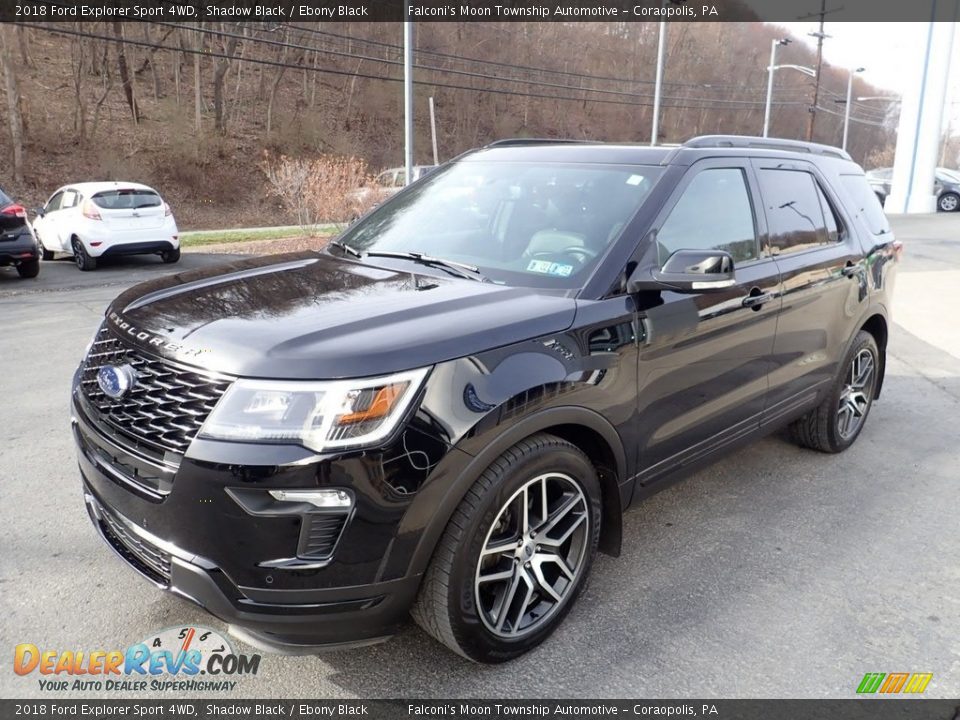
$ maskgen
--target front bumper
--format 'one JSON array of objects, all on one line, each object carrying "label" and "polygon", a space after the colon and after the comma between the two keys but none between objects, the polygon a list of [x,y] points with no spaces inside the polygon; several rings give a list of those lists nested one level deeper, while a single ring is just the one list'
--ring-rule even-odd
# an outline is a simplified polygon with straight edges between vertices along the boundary
[{"label": "front bumper", "polygon": [[[368,452],[352,457],[268,465],[279,460],[268,445],[257,448],[257,457],[244,456],[242,444],[230,449],[239,465],[180,458],[177,468],[166,465],[167,458],[148,458],[123,441],[121,436],[90,420],[90,409],[76,390],[73,397],[73,426],[86,504],[91,518],[102,538],[123,560],[154,585],[191,600],[232,626],[231,631],[261,648],[285,652],[310,652],[322,647],[367,644],[394,634],[405,624],[420,583],[420,574],[411,570],[411,555],[421,535],[402,522],[413,496],[395,492],[383,470],[396,464],[388,451]],[[250,514],[234,496],[274,488],[312,486],[348,487],[356,503],[329,560],[303,565],[296,557],[302,518]],[[139,486],[141,479],[157,477],[152,489]],[[275,559],[287,556],[292,562],[283,564]]]},{"label": "front bumper", "polygon": [[230,625],[231,632],[250,644],[269,651],[289,654],[310,653],[317,650],[366,645],[389,638],[406,622],[408,610],[414,599],[419,585],[419,577],[359,587],[327,591],[311,603],[267,602],[250,598],[234,585],[210,562],[186,552],[154,536],[108,509],[95,496],[90,485],[85,482],[84,489],[88,513],[101,538],[118,556],[155,586],[190,600]]}]

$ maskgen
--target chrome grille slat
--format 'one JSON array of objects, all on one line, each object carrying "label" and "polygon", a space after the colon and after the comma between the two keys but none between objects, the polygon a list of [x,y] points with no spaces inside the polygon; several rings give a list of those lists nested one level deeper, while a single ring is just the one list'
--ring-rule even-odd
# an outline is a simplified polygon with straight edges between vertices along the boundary
[{"label": "chrome grille slat", "polygon": [[149,570],[159,576],[158,580],[168,585],[171,577],[171,556],[140,537],[129,529],[124,522],[105,509],[101,504],[97,503],[97,510],[108,534],[109,539],[113,540],[114,547],[119,551],[125,551],[131,555]]},{"label": "chrome grille slat", "polygon": [[[229,386],[230,380],[174,365],[158,357],[150,356],[124,343],[103,324],[85,359],[80,380],[80,389],[95,413],[94,419],[108,424],[117,430],[162,451],[184,453],[217,402]],[[134,387],[125,397],[114,400],[103,393],[97,381],[97,374],[101,367],[109,364],[115,365],[130,364],[135,370],[138,378]]]}]

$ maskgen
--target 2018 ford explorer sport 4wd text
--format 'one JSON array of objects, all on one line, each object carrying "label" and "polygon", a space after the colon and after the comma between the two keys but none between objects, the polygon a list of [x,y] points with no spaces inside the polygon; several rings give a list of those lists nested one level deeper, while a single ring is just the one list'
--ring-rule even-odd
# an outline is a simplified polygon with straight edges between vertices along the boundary
[{"label": "2018 ford explorer sport 4wd text", "polygon": [[596,552],[619,553],[622,511],[681,475],[749,440],[789,424],[798,443],[823,452],[840,452],[854,443],[883,384],[891,285],[901,250],[860,168],[842,151],[815,145],[733,137],[704,137],[673,149],[535,141],[504,141],[464,155],[398,194],[353,225],[325,251],[260,258],[179,274],[135,287],[114,300],[74,380],[73,423],[88,510],[103,539],[153,584],[195,601],[260,647],[297,651],[374,641],[396,632],[409,616],[440,642],[474,661],[503,662],[539,644],[560,624],[584,586]]}]

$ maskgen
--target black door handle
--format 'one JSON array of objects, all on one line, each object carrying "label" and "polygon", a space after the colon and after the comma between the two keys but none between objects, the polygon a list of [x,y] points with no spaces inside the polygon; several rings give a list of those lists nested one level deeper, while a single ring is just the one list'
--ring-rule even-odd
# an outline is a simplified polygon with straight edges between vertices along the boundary
[{"label": "black door handle", "polygon": [[768,293],[762,293],[760,294],[753,294],[749,295],[742,300],[742,306],[746,308],[758,308],[765,303],[770,301],[773,297]]},{"label": "black door handle", "polygon": [[841,270],[841,274],[845,277],[850,278],[854,277],[857,273],[858,268],[855,264],[848,262],[848,264]]}]

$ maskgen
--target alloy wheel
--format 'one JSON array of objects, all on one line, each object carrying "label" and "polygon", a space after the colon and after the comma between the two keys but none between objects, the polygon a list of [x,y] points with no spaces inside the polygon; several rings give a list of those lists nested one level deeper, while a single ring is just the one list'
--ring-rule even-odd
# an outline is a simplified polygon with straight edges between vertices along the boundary
[{"label": "alloy wheel", "polygon": [[953,194],[943,196],[939,201],[941,210],[948,212],[955,211],[960,203],[960,198]]},{"label": "alloy wheel", "polygon": [[874,355],[868,348],[862,348],[853,358],[850,364],[846,382],[841,391],[837,415],[837,429],[841,438],[846,440],[856,434],[863,422],[872,401],[876,363]]},{"label": "alloy wheel", "polygon": [[475,596],[480,617],[488,630],[499,637],[513,639],[527,635],[544,626],[564,603],[584,568],[590,536],[589,504],[582,489],[569,475],[550,472],[530,480],[511,496],[500,509],[487,535],[478,560],[475,578]]}]

